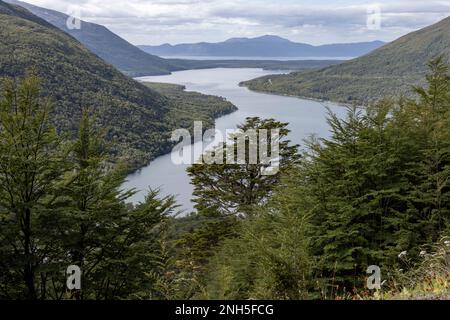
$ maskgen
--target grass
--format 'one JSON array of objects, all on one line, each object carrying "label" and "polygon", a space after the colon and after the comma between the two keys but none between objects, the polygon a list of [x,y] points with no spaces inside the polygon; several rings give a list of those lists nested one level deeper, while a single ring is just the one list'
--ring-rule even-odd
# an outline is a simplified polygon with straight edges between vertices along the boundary
[{"label": "grass", "polygon": [[404,265],[411,265],[411,269],[404,272],[401,270],[396,270],[391,273],[389,278],[380,290],[371,295],[364,294],[354,295],[354,299],[396,300],[450,300],[450,238],[444,236],[437,244],[430,248],[432,253],[427,253],[426,250],[422,250],[421,261],[413,264],[405,258]]}]

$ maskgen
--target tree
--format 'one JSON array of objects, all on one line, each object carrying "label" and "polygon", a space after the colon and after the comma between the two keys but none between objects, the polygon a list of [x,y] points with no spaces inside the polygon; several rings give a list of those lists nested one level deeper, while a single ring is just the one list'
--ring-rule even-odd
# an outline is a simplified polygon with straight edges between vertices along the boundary
[{"label": "tree", "polygon": [[[263,120],[256,117],[247,119],[246,123],[238,127],[239,131],[230,136],[230,142],[225,142],[206,154],[203,159],[213,159],[222,160],[210,163],[195,164],[188,169],[194,188],[194,200],[196,209],[201,213],[221,216],[228,215],[251,215],[252,206],[267,201],[273,189],[279,181],[281,174],[298,160],[297,145],[292,146],[286,138],[288,134],[287,123],[282,123],[271,119]],[[273,166],[276,161],[279,161],[279,169],[271,174],[264,174],[264,171]],[[269,151],[274,150],[279,143],[279,159]],[[260,151],[267,151],[268,156],[271,161],[264,161]],[[236,164],[230,164],[227,158],[227,154],[232,156]],[[239,141],[246,141],[240,145],[245,147],[245,152],[243,156],[239,145]],[[255,134],[252,141],[249,133],[252,129]],[[270,130],[278,130],[278,135],[266,134],[273,132]]]},{"label": "tree", "polygon": [[121,234],[122,220],[127,216],[128,211],[124,201],[132,195],[133,191],[122,191],[121,187],[126,175],[125,167],[121,165],[111,166],[108,162],[108,147],[104,140],[105,131],[99,131],[95,129],[89,114],[85,109],[80,122],[78,139],[70,143],[71,149],[69,158],[73,166],[65,175],[65,183],[61,190],[64,197],[60,199],[61,205],[57,217],[53,217],[46,223],[57,230],[55,236],[60,243],[63,256],[68,256],[67,263],[79,266],[83,272],[83,289],[81,293],[77,293],[77,298],[88,297],[98,283],[90,276],[96,273],[98,268],[102,268],[103,262],[109,258],[108,254],[111,250],[115,238]]},{"label": "tree", "polygon": [[95,294],[89,298],[102,299],[163,299],[164,297],[160,283],[166,272],[163,267],[167,258],[166,245],[166,235],[170,216],[176,214],[176,206],[173,196],[159,198],[158,191],[150,191],[143,202],[130,209],[123,215],[121,220],[116,221],[117,226],[113,226],[112,230],[108,230],[105,234],[112,238],[111,244],[103,243],[108,245],[104,253],[106,257],[101,263],[92,276],[93,282],[92,286]]},{"label": "tree", "polygon": [[[197,283],[197,289],[207,287],[207,280],[205,274],[209,259],[214,253],[214,249],[227,239],[232,239],[239,235],[241,217],[248,218],[257,214],[254,206],[266,203],[280,180],[283,173],[290,168],[298,161],[297,146],[291,144],[286,138],[290,131],[287,128],[287,123],[283,123],[270,119],[265,120],[256,118],[247,118],[247,122],[238,127],[238,131],[231,135],[228,142],[224,142],[203,156],[204,163],[191,166],[188,171],[194,186],[194,199],[199,215],[204,218],[201,223],[193,232],[183,235],[177,244],[181,248],[179,256],[180,262],[184,265],[183,272],[190,275],[192,283]],[[275,171],[268,172],[273,165],[278,165]],[[231,153],[234,163],[229,163]]]},{"label": "tree", "polygon": [[[11,299],[63,299],[67,298],[92,299],[161,298],[158,281],[164,274],[162,267],[165,258],[164,241],[168,216],[175,213],[174,197],[158,198],[158,191],[150,191],[144,202],[134,206],[124,202],[134,192],[121,190],[127,172],[122,165],[111,165],[108,146],[104,143],[104,132],[95,129],[88,113],[84,112],[81,120],[78,139],[74,141],[64,140],[49,123],[51,104],[40,97],[37,77],[29,76],[18,87],[11,79],[5,82],[3,95],[0,102],[0,297]],[[82,291],[66,296],[66,268],[74,263],[82,269]]]},{"label": "tree", "polygon": [[312,239],[311,252],[317,259],[314,269],[316,276],[322,280],[328,296],[363,288],[365,271],[367,265],[376,264],[387,270],[398,265],[398,253],[408,251],[412,261],[418,257],[420,246],[435,241],[448,229],[449,188],[448,183],[449,129],[449,93],[448,70],[439,59],[430,63],[430,74],[427,78],[429,88],[415,88],[419,96],[417,100],[401,99],[397,102],[382,100],[364,110],[350,108],[346,119],[340,119],[331,113],[329,120],[332,134],[331,138],[312,142],[302,164],[304,181],[305,196],[312,198],[314,205],[311,212]]},{"label": "tree", "polygon": [[52,215],[51,209],[54,203],[59,197],[56,191],[58,185],[62,180],[67,165],[66,158],[67,154],[64,149],[61,139],[49,122],[51,107],[50,103],[39,98],[39,80],[30,74],[18,86],[11,80],[5,80],[3,93],[0,103],[0,181],[1,253],[2,295],[9,297],[25,297],[29,299],[45,298],[45,285],[39,277],[39,271],[43,264],[47,255],[54,252],[54,248],[43,225],[43,220]]},{"label": "tree", "polygon": [[61,231],[59,237],[63,251],[69,258],[69,263],[79,266],[83,272],[83,287],[81,293],[76,291],[76,297],[82,299],[108,299],[136,297],[154,298],[157,294],[153,276],[160,269],[159,265],[162,253],[162,239],[167,218],[176,208],[173,197],[158,199],[158,191],[150,191],[144,202],[134,207],[125,204],[126,200],[134,194],[133,190],[125,191],[121,189],[126,177],[126,167],[122,165],[111,166],[108,162],[108,147],[104,138],[105,132],[95,129],[87,111],[82,114],[78,139],[72,143],[71,159],[74,166],[70,172],[66,174],[66,184],[63,192],[65,204],[62,208],[57,221],[48,222]]},{"label": "tree", "polygon": [[224,240],[211,259],[207,269],[206,294],[201,298],[218,299],[305,299],[311,297],[310,291],[313,287],[312,266],[313,261],[310,255],[310,219],[311,205],[303,190],[303,186],[298,186],[298,172],[293,170],[282,178],[281,184],[275,188],[273,196],[266,205],[258,206],[259,215],[247,218],[240,226],[237,237]]},{"label": "tree", "polygon": [[404,208],[397,197],[404,186],[401,171],[405,163],[404,158],[407,154],[392,141],[389,116],[395,106],[389,101],[382,101],[364,111],[351,107],[345,120],[331,114],[329,120],[332,134],[331,138],[312,142],[302,168],[305,178],[300,184],[308,197],[312,198],[315,204],[311,209],[311,221],[312,229],[311,252],[316,258],[314,269],[316,276],[322,280],[321,288],[324,296],[330,297],[337,293],[348,292],[363,285],[365,268],[370,264],[382,265],[386,260],[386,250],[393,245],[394,238],[389,238],[390,228],[388,221],[396,211]]},{"label": "tree", "polygon": [[427,76],[428,88],[415,87],[415,91],[419,97],[418,101],[410,101],[410,111],[415,113],[419,123],[415,128],[421,135],[420,146],[422,155],[416,173],[419,183],[413,193],[415,206],[426,223],[421,226],[423,234],[429,241],[436,242],[444,231],[449,229],[450,183],[450,81],[449,66],[444,63],[441,56],[429,62],[430,72]]}]

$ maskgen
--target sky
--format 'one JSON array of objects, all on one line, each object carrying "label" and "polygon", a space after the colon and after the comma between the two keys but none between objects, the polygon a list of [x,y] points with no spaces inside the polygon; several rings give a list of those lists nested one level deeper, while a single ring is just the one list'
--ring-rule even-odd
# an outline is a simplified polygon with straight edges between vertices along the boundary
[{"label": "sky", "polygon": [[24,0],[27,2],[66,13],[79,12],[82,20],[104,25],[114,32],[135,45],[144,44],[156,45],[166,43],[219,42],[234,37],[255,37],[269,34],[284,37],[293,41],[313,44],[342,43],[378,40],[391,41],[405,34],[436,22],[450,15],[450,0],[381,0],[375,1],[357,0],[183,0]]}]

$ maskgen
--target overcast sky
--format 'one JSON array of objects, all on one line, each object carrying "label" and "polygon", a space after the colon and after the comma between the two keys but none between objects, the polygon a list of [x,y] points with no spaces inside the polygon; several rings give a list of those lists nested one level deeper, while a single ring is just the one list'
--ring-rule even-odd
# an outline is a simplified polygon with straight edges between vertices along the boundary
[{"label": "overcast sky", "polygon": [[[390,41],[409,32],[434,23],[450,15],[450,0],[381,0],[377,1],[353,0],[177,0],[25,0],[26,2],[67,13],[76,5],[80,7],[82,19],[104,25],[117,34],[134,44],[150,44],[200,42],[200,41],[215,42],[222,41],[232,37],[253,37],[269,34],[278,35],[294,41],[315,44],[379,40]],[[368,14],[374,12],[374,3],[381,9],[381,24],[379,29],[372,23],[367,26]],[[369,16],[371,22],[374,16]]]}]

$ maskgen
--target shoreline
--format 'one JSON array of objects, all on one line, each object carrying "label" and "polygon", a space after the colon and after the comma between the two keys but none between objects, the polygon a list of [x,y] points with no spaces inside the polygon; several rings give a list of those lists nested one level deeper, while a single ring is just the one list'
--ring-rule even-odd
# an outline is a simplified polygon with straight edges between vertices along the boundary
[{"label": "shoreline", "polygon": [[[140,163],[140,161],[136,162],[137,166],[131,165],[129,170],[127,170],[127,175],[130,175],[138,173],[144,168],[150,165],[154,161],[158,158],[165,156],[171,153],[172,149],[177,143],[168,141],[168,142],[163,144],[161,152],[153,155],[147,158],[145,162]],[[209,129],[211,129],[215,127],[217,120],[223,117],[228,116],[238,111],[240,109],[235,105],[227,100],[227,101],[233,105],[235,109],[228,112],[226,110],[217,117],[212,117],[212,125],[205,126],[203,129],[204,132]],[[176,86],[180,88],[182,92],[199,94],[206,97],[211,96],[195,91],[187,91],[186,86],[173,83],[169,83],[169,85]],[[135,80],[145,85],[145,81],[141,81],[136,79]],[[219,98],[224,98],[219,96],[213,96]],[[189,130],[191,128],[182,128]],[[151,83],[158,83],[156,82],[148,82]]]},{"label": "shoreline", "polygon": [[[253,89],[246,85],[245,86],[244,82],[238,84],[240,85],[238,86],[247,88],[249,91],[261,94],[273,95],[276,96],[287,97],[306,100],[313,101],[325,104],[334,104],[342,106],[342,107],[351,106],[351,104],[343,102],[337,101],[328,100],[317,98],[302,96],[295,95],[284,93],[280,93],[268,91]],[[251,81],[256,79],[251,79],[253,80],[248,80]]]},{"label": "shoreline", "polygon": [[[297,99],[301,99],[310,101],[314,101],[322,104],[326,107],[332,104],[332,105],[342,107],[344,108],[350,106],[351,104],[341,102],[322,99],[310,97],[300,96],[289,94],[266,91],[261,90],[253,89],[244,84],[245,82],[250,81],[257,79],[258,78],[243,81],[237,84],[240,87],[246,88],[248,90],[260,94],[272,95],[273,96],[288,97]],[[171,150],[156,154],[152,157],[148,161],[136,168],[133,168],[126,173],[129,175],[139,173],[142,169],[150,165],[154,161],[158,158],[165,156],[171,153]],[[222,114],[214,119],[213,118],[214,122],[213,126],[209,126],[204,128],[205,131],[212,128],[220,118],[231,115],[239,110],[237,106],[233,105],[237,108],[234,111],[227,113]],[[174,83],[168,83],[171,85],[177,86],[181,88],[183,92],[192,92],[208,96],[202,93],[194,91],[187,91],[186,86]],[[259,67],[254,69],[261,69],[267,71],[285,71],[283,70],[268,70]],[[168,150],[175,145],[174,143],[171,143],[167,145]],[[146,82],[138,79],[134,79],[144,84]],[[202,68],[206,70],[216,68]],[[175,71],[173,72],[187,71],[189,70],[181,70],[179,71]],[[200,70],[198,69],[188,69],[191,70]],[[228,68],[231,69],[239,69],[237,68]],[[134,77],[139,79],[140,77]],[[219,98],[219,96],[214,96]],[[148,82],[152,83],[151,81]]]}]

